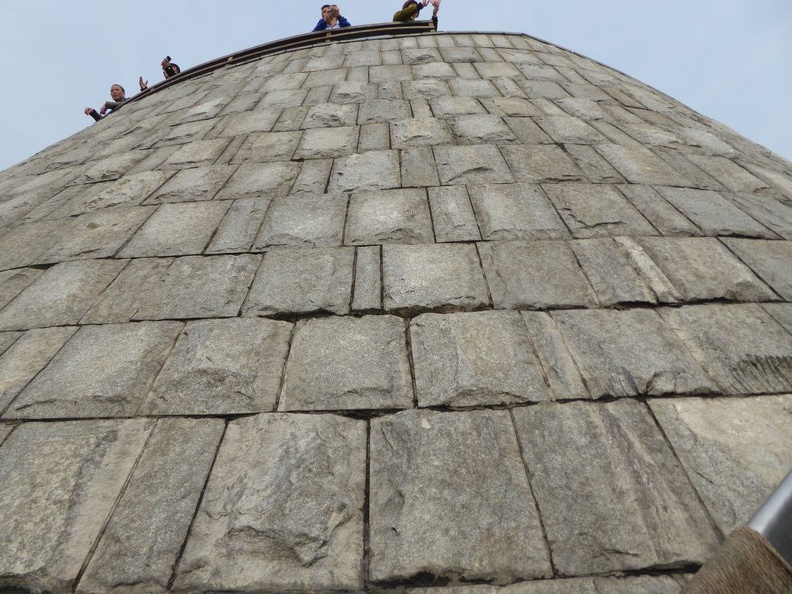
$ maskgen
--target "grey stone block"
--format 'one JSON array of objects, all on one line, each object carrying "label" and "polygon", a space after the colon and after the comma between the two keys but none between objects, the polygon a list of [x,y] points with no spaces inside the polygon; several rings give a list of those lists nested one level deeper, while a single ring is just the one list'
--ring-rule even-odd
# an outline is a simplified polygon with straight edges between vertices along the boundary
[{"label": "grey stone block", "polygon": [[278,196],[287,195],[300,170],[300,164],[291,162],[276,162],[272,163],[243,163],[230,179],[226,186],[216,195],[215,200],[234,200],[242,198],[259,198],[265,196]]},{"label": "grey stone block", "polygon": [[742,398],[652,400],[649,404],[692,482],[723,534],[727,534],[747,523],[784,478],[792,465],[792,454],[788,445],[792,442],[792,424],[788,421],[792,409],[792,395]]},{"label": "grey stone block", "polygon": [[792,269],[789,265],[792,260],[792,241],[769,241],[745,239],[722,239],[723,243],[744,262],[777,293],[786,301],[792,301]]},{"label": "grey stone block", "polygon": [[0,464],[7,479],[0,482],[0,521],[7,529],[0,531],[0,585],[10,590],[45,591],[61,594],[72,592],[80,573],[151,430],[153,422],[136,419],[124,421],[101,420],[61,423],[28,423],[17,428],[6,440],[0,450]]},{"label": "grey stone block", "polygon": [[384,306],[387,311],[406,312],[433,310],[471,310],[480,308],[489,304],[489,296],[475,245],[470,244],[435,244],[431,245],[406,246],[383,245],[383,264]]},{"label": "grey stone block", "polygon": [[184,319],[220,317],[236,317],[262,257],[254,255],[191,257],[171,259],[148,259],[134,260],[105,292],[80,322],[84,324],[131,321],[136,320]]},{"label": "grey stone block", "polygon": [[203,252],[230,206],[229,201],[213,201],[206,202],[162,204],[119,253],[119,257],[137,257],[170,256],[193,254],[199,254]]},{"label": "grey stone block", "polygon": [[773,292],[747,267],[735,257],[716,238],[654,238],[644,237],[639,240],[652,259],[688,302],[718,299],[734,301],[770,301],[778,299]]},{"label": "grey stone block", "polygon": [[344,237],[346,245],[366,245],[392,243],[417,244],[434,242],[431,217],[425,190],[421,189],[411,190],[404,189],[375,192],[362,192],[353,195],[350,201]]},{"label": "grey stone block", "polygon": [[391,148],[390,143],[390,131],[387,123],[374,123],[372,124],[365,124],[360,126],[359,140],[358,147],[356,152],[363,153],[363,152],[387,150]]},{"label": "grey stone block", "polygon": [[678,310],[662,310],[662,315],[685,340],[691,350],[706,370],[726,394],[792,393],[792,341],[788,332],[757,305],[741,305],[707,305],[686,307]]},{"label": "grey stone block", "polygon": [[11,228],[0,237],[0,270],[6,270],[33,265],[38,258],[49,250],[58,237],[58,233],[61,229],[63,222],[58,220],[45,220],[38,222],[21,225]]},{"label": "grey stone block", "polygon": [[401,153],[401,178],[403,187],[438,187],[440,183],[431,147],[425,146],[419,146],[402,149]]},{"label": "grey stone block", "polygon": [[177,322],[145,323],[82,327],[57,354],[48,365],[20,394],[5,413],[4,418],[57,418],[120,417],[132,416],[145,396],[165,360],[183,325]]},{"label": "grey stone block", "polygon": [[[485,243],[479,244],[484,269],[495,306],[499,308],[518,309],[533,309],[575,307],[593,307],[597,305],[597,299],[569,244],[562,241],[514,241]],[[546,278],[554,278],[554,283],[547,283]]]},{"label": "grey stone block", "polygon": [[733,160],[719,156],[695,155],[691,154],[688,158],[728,189],[737,192],[745,192],[750,193],[769,188],[768,184],[750,173]]},{"label": "grey stone block", "polygon": [[739,193],[730,197],[741,209],[753,218],[785,239],[792,240],[792,202],[777,200],[766,196],[759,196],[743,193]]},{"label": "grey stone block", "polygon": [[165,161],[161,167],[164,169],[181,169],[201,166],[212,165],[223,153],[229,144],[229,138],[219,138],[221,139],[201,140],[197,140],[182,146],[169,157]]},{"label": "grey stone block", "polygon": [[20,392],[50,361],[78,329],[74,327],[56,327],[29,331],[18,337],[0,357],[0,414],[2,414]]},{"label": "grey stone block", "polygon": [[689,181],[647,148],[636,145],[624,145],[605,143],[596,145],[597,151],[626,179],[631,183],[638,184],[676,186],[689,185]]},{"label": "grey stone block", "polygon": [[223,420],[168,419],[159,421],[153,430],[126,488],[79,583],[77,592],[98,594],[110,591],[165,591],[178,559],[225,426]]},{"label": "grey stone block", "polygon": [[[377,93],[377,89],[376,85],[365,82],[344,81],[337,84],[332,90],[329,101],[336,104],[353,103],[365,104],[370,101],[376,99]],[[346,56],[346,61],[366,61],[366,56],[358,56],[359,52]],[[368,66],[374,64],[365,64]]]},{"label": "grey stone block", "polygon": [[20,330],[53,326],[76,324],[91,306],[97,298],[125,267],[128,261],[114,260],[82,260],[59,264],[49,269],[29,286],[0,312],[0,330]]},{"label": "grey stone block", "polygon": [[605,141],[605,138],[596,130],[589,125],[584,120],[571,116],[545,116],[535,119],[536,123],[541,127],[558,143],[589,145]]},{"label": "grey stone block", "polygon": [[188,322],[146,399],[137,412],[143,415],[219,415],[267,412],[275,409],[290,339],[292,326],[285,322],[247,318],[235,319]]},{"label": "grey stone block", "polygon": [[529,117],[504,117],[504,120],[520,141],[522,143],[526,145],[549,144],[553,144],[553,139],[546,134],[534,121],[534,119]]},{"label": "grey stone block", "polygon": [[293,415],[268,414],[230,422],[176,575],[174,589],[188,591],[231,589],[240,592],[334,590],[359,591],[363,586],[363,516],[366,458],[366,422],[328,415]]},{"label": "grey stone block", "polygon": [[429,200],[434,228],[436,242],[455,242],[478,241],[481,237],[475,215],[465,186],[449,186],[445,187],[433,187],[428,190]]},{"label": "grey stone block", "polygon": [[[280,114],[280,110],[270,104],[271,109],[259,109],[224,118],[225,123],[218,134],[221,137],[229,137],[245,135],[255,132],[268,132],[272,129]],[[304,91],[300,93],[304,96]],[[299,101],[302,102],[302,96]]]},{"label": "grey stone block", "polygon": [[489,80],[479,79],[471,79],[451,78],[447,81],[453,95],[465,97],[497,97],[501,96],[499,91]]},{"label": "grey stone block", "polygon": [[559,182],[582,180],[583,176],[582,172],[560,147],[553,145],[537,145],[533,146],[517,145],[512,146],[507,145],[502,147],[502,151],[516,178],[519,182],[536,183]]},{"label": "grey stone block", "polygon": [[487,241],[518,239],[557,239],[569,237],[569,233],[542,189],[539,185],[519,184],[495,184],[484,186],[469,186],[470,195],[482,233],[482,238]]},{"label": "grey stone block", "polygon": [[358,116],[358,124],[362,125],[376,123],[398,122],[412,117],[411,108],[409,102],[399,99],[374,99],[361,104]]},{"label": "grey stone block", "polygon": [[314,248],[310,249],[278,249],[266,253],[249,293],[243,309],[243,314],[265,316],[300,313],[328,312],[343,316],[349,312],[353,276],[354,248]]},{"label": "grey stone block", "polygon": [[603,403],[542,404],[529,408],[515,409],[513,413],[527,466],[531,469],[531,482],[551,550],[555,570],[562,576],[641,569],[660,565],[670,567],[702,562],[713,553],[718,541],[706,515],[680,466],[645,406],[634,401]]},{"label": "grey stone block", "polygon": [[253,245],[254,250],[264,249],[274,246],[312,247],[332,247],[341,245],[344,232],[344,223],[347,211],[347,196],[338,194],[313,194],[304,193],[274,199],[269,208],[260,231]]},{"label": "grey stone block", "polygon": [[500,116],[485,114],[465,115],[457,116],[453,121],[453,130],[459,144],[507,143],[517,142],[517,138]]},{"label": "grey stone block", "polygon": [[147,155],[142,151],[130,151],[115,154],[100,160],[84,172],[78,179],[78,183],[88,184],[106,181],[117,180],[126,174]]},{"label": "grey stone block", "polygon": [[435,98],[430,99],[431,110],[435,118],[452,118],[456,116],[480,114],[485,114],[487,113],[480,101],[472,97],[457,97],[446,95],[442,95]]},{"label": "grey stone block", "polygon": [[19,339],[23,334],[23,332],[18,331],[14,332],[4,332],[0,333],[0,356]]},{"label": "grey stone block", "polygon": [[373,190],[395,188],[400,186],[400,171],[398,155],[397,151],[392,150],[388,151],[372,151],[361,154],[356,154],[336,159],[328,186],[329,192],[348,191]]},{"label": "grey stone block", "polygon": [[478,101],[487,109],[490,114],[506,117],[514,117],[527,118],[530,116],[540,116],[541,112],[529,100],[522,97],[493,97],[491,98],[483,98]]},{"label": "grey stone block", "polygon": [[606,396],[623,397],[718,393],[717,388],[687,349],[682,341],[654,310],[631,309],[622,311],[609,311],[603,310],[554,312],[552,316],[557,323],[593,398]]},{"label": "grey stone block", "polygon": [[108,186],[100,184],[101,191],[94,193],[91,187],[81,187],[81,191],[65,205],[56,211],[58,215],[72,216],[98,210],[120,206],[132,206],[139,205],[173,176],[173,172],[157,171],[145,171],[140,173],[128,174]]},{"label": "grey stone block", "polygon": [[347,127],[307,129],[303,134],[299,145],[294,153],[294,159],[318,159],[346,156],[355,153],[357,148],[360,129],[357,125]]},{"label": "grey stone block", "polygon": [[358,104],[338,104],[324,103],[310,107],[300,128],[306,129],[313,128],[327,128],[336,127],[353,126],[357,124],[358,112]]},{"label": "grey stone block", "polygon": [[441,182],[444,185],[463,184],[514,183],[515,179],[497,147],[492,145],[484,145],[480,146],[438,146],[433,148]]},{"label": "grey stone block", "polygon": [[552,572],[539,519],[508,411],[479,411],[459,413],[441,413],[429,411],[406,411],[392,416],[373,420],[371,429],[370,512],[370,577],[375,582],[392,582],[427,576],[435,580],[479,580],[497,583],[550,576]]},{"label": "grey stone block", "polygon": [[418,402],[419,406],[450,406],[455,407],[510,404],[547,400],[549,395],[540,364],[537,360],[525,325],[518,312],[504,311],[449,314],[424,314],[412,320],[410,330]]},{"label": "grey stone block", "polygon": [[248,135],[230,161],[235,164],[245,163],[289,161],[295,154],[298,144],[301,140],[303,134],[299,131],[283,131],[279,132],[261,132]]},{"label": "grey stone block", "polygon": [[235,170],[236,166],[218,165],[189,169],[185,169],[178,172],[163,185],[154,191],[146,201],[147,204],[157,204],[171,202],[189,202],[203,200],[211,200],[220,188],[224,185]]},{"label": "grey stone block", "polygon": [[646,575],[630,577],[592,577],[543,580],[534,580],[501,587],[479,585],[432,588],[407,588],[404,594],[604,594],[681,594],[683,585],[672,576],[651,576]]},{"label": "grey stone block", "polygon": [[0,272],[0,310],[14,299],[25,289],[42,275],[44,271],[39,269],[29,268],[23,268],[19,269]]},{"label": "grey stone block", "polygon": [[330,174],[333,163],[333,159],[312,159],[303,162],[297,178],[294,182],[291,192],[293,194],[304,192],[315,193],[324,193],[327,189]]},{"label": "grey stone block", "polygon": [[705,234],[714,236],[731,235],[747,236],[774,239],[777,235],[750,217],[719,194],[715,192],[683,188],[675,188],[661,187],[657,190],[672,204],[703,230]]},{"label": "grey stone block", "polygon": [[430,100],[437,98],[446,97],[450,96],[449,88],[447,82],[443,80],[426,79],[420,80],[406,80],[402,83],[404,99],[409,100],[421,99]]},{"label": "grey stone block", "polygon": [[431,146],[451,143],[453,137],[445,121],[432,118],[416,118],[414,119],[404,119],[391,123],[391,132],[392,144],[394,148],[404,148],[410,146]]},{"label": "grey stone block", "polygon": [[290,353],[279,407],[280,411],[309,410],[365,410],[410,408],[413,403],[412,382],[407,354],[405,323],[401,318],[390,316],[365,316],[361,318],[335,317],[302,321],[298,323]]},{"label": "grey stone block", "polygon": [[662,235],[667,236],[681,235],[686,236],[701,236],[701,231],[668,202],[651,186],[639,185],[618,185],[618,189]]},{"label": "grey stone block", "polygon": [[593,147],[586,145],[566,144],[564,147],[572,157],[574,161],[583,172],[589,181],[596,184],[613,184],[624,183],[623,177],[604,159],[599,155]]},{"label": "grey stone block", "polygon": [[379,247],[361,247],[356,249],[354,289],[352,307],[352,311],[377,311],[382,309],[381,251]]},{"label": "grey stone block", "polygon": [[251,247],[261,225],[271,201],[268,197],[257,198],[243,199],[234,201],[217,229],[205,253],[210,254],[235,253],[248,251]]}]

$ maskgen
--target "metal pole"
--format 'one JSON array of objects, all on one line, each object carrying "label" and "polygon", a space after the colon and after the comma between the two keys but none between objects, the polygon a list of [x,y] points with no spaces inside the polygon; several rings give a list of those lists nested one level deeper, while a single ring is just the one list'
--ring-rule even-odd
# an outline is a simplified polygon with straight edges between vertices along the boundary
[{"label": "metal pole", "polygon": [[792,471],[791,471],[749,523],[748,527],[759,533],[770,542],[775,550],[792,566]]}]

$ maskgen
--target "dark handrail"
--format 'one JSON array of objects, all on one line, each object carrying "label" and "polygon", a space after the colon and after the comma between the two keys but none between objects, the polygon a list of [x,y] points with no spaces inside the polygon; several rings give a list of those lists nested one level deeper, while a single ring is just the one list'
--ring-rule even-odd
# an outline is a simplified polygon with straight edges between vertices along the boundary
[{"label": "dark handrail", "polygon": [[153,85],[128,99],[125,103],[130,103],[180,82],[201,76],[223,67],[240,64],[253,59],[285,51],[321,45],[325,43],[388,36],[406,36],[436,32],[435,24],[431,21],[415,21],[407,23],[387,23],[355,26],[308,33],[285,38],[250,48],[200,64]]}]

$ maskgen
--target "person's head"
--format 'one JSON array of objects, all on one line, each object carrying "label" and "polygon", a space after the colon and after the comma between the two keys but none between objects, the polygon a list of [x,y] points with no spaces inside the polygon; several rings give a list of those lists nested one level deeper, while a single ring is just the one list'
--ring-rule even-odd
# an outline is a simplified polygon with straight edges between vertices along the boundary
[{"label": "person's head", "polygon": [[321,7],[321,15],[323,19],[327,17],[328,13],[328,12],[331,7],[329,4],[326,4]]},{"label": "person's head", "polygon": [[403,5],[402,9],[406,9],[408,7],[413,4],[418,4],[417,0],[407,0]]},{"label": "person's head", "polygon": [[110,94],[111,98],[115,101],[122,101],[125,97],[125,91],[123,87],[118,84],[113,84],[110,89]]}]

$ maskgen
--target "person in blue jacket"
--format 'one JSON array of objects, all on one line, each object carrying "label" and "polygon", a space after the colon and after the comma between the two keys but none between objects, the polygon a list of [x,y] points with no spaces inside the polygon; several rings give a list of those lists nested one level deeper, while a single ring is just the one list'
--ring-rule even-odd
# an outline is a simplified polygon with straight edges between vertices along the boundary
[{"label": "person in blue jacket", "polygon": [[313,31],[319,31],[351,26],[351,23],[347,19],[340,15],[340,9],[336,4],[330,5],[325,4],[321,8],[322,19],[318,22]]}]

